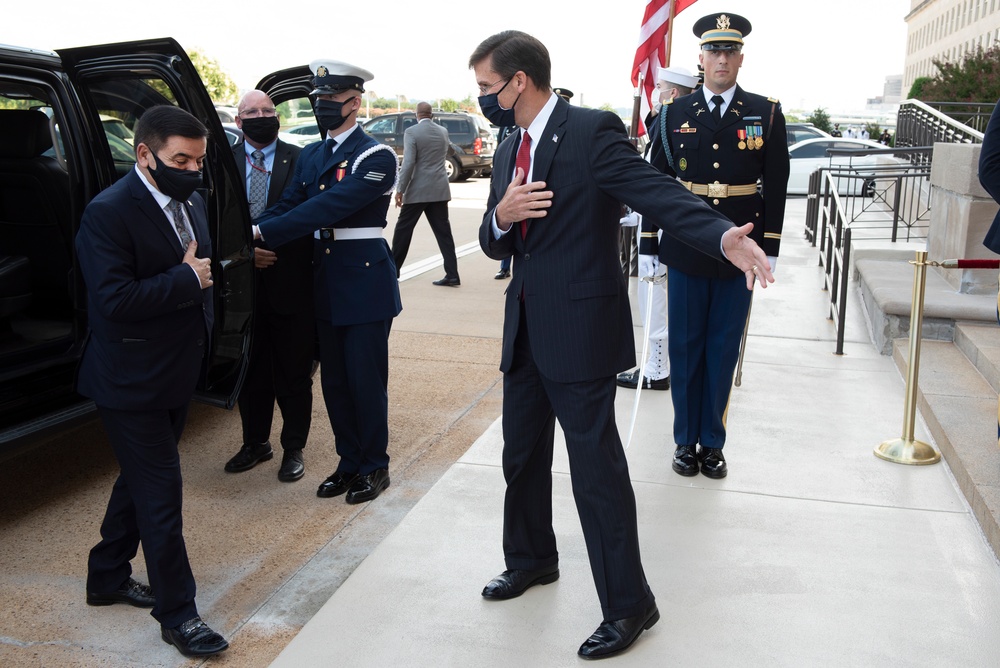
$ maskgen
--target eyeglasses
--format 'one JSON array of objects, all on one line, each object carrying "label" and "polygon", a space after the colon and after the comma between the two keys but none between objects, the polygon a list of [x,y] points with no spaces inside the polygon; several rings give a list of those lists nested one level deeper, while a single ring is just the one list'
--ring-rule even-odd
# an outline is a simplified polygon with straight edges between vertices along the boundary
[{"label": "eyeglasses", "polygon": [[480,85],[479,90],[480,96],[485,95],[498,84],[504,80],[502,78],[491,84],[484,86]]},{"label": "eyeglasses", "polygon": [[272,107],[268,108],[262,108],[246,109],[239,113],[240,117],[244,118],[273,117],[276,115],[276,109]]}]

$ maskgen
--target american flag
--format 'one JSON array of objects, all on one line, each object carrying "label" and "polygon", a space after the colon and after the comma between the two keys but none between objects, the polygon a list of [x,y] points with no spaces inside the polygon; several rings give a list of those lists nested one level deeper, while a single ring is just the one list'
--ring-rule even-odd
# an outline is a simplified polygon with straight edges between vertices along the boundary
[{"label": "american flag", "polygon": [[641,121],[652,108],[652,93],[655,88],[658,68],[665,64],[666,54],[665,39],[669,28],[670,6],[672,2],[676,2],[675,15],[695,2],[697,0],[650,0],[646,7],[640,32],[639,41],[632,69],[632,84],[638,87],[641,73],[643,80],[643,87],[638,131],[640,135],[645,133],[644,125]]}]

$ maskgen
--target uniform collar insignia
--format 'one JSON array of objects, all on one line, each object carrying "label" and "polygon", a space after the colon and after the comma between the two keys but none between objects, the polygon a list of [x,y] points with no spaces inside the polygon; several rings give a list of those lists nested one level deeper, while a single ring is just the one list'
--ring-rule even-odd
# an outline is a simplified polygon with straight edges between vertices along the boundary
[{"label": "uniform collar insignia", "polygon": [[685,121],[681,126],[681,128],[687,128],[689,127],[689,123]]}]

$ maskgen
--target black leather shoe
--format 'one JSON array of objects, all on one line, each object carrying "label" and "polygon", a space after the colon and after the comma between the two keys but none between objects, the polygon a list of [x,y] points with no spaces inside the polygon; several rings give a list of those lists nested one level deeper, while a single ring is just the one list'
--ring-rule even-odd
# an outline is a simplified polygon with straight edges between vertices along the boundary
[{"label": "black leather shoe", "polygon": [[123,603],[142,608],[150,608],[154,606],[156,601],[153,591],[149,586],[142,584],[130,577],[114,592],[103,593],[87,592],[86,603],[92,606],[105,606],[117,603]]},{"label": "black leather shoe", "polygon": [[707,477],[717,479],[726,477],[728,472],[726,461],[721,448],[702,448],[699,458],[701,463],[701,473]]},{"label": "black leather shoe", "polygon": [[281,466],[278,473],[278,477],[279,481],[286,482],[296,481],[302,478],[304,474],[303,454],[301,449],[284,450]]},{"label": "black leather shoe", "polygon": [[457,287],[461,285],[460,278],[446,277],[432,282],[434,285],[441,286]]},{"label": "black leather shoe", "polygon": [[338,496],[347,492],[359,477],[357,473],[349,473],[335,472],[324,481],[319,487],[317,491],[317,496],[324,498],[329,498]]},{"label": "black leather shoe", "polygon": [[[630,372],[623,372],[617,375],[616,382],[618,386],[634,389],[638,386],[640,371],[637,369]],[[669,390],[670,386],[669,376],[662,379],[651,380],[643,375],[642,380],[643,384],[642,389],[659,390],[663,391]]]},{"label": "black leather shoe", "polygon": [[350,488],[347,494],[346,501],[349,504],[355,504],[369,501],[378,497],[380,493],[390,486],[390,479],[387,469],[378,469],[370,473],[359,477],[356,481]]},{"label": "black leather shoe", "polygon": [[182,655],[189,657],[206,656],[216,654],[225,650],[229,647],[228,643],[221,635],[214,631],[203,622],[200,617],[195,617],[171,629],[161,627],[161,637],[166,643],[174,645]]},{"label": "black leather shoe", "polygon": [[273,459],[273,451],[269,441],[262,444],[244,444],[238,453],[229,460],[225,465],[225,472],[242,472],[247,471],[253,468],[259,463]]},{"label": "black leather shoe", "polygon": [[696,450],[696,446],[678,446],[674,453],[672,467],[674,471],[683,476],[693,476],[698,474],[699,470],[699,459]]},{"label": "black leather shoe", "polygon": [[508,278],[512,275],[509,269],[502,269],[494,276],[495,280],[500,280]]},{"label": "black leather shoe", "polygon": [[629,648],[643,631],[649,629],[659,620],[660,616],[656,605],[652,604],[643,614],[623,619],[603,622],[597,629],[581,646],[578,652],[579,656],[589,659],[604,658],[621,652]]},{"label": "black leather shoe", "polygon": [[514,598],[519,596],[532,586],[549,584],[558,580],[559,576],[558,566],[553,566],[548,568],[536,570],[506,570],[491,580],[482,591],[482,597],[497,600],[504,600]]}]

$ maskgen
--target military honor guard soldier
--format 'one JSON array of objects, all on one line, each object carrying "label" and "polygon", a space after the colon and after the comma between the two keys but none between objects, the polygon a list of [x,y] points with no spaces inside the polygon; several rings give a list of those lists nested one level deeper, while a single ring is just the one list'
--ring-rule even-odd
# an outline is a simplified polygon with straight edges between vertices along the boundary
[{"label": "military honor guard soldier", "polygon": [[[750,235],[765,252],[773,272],[779,251],[789,170],[785,122],[778,100],[745,92],[736,82],[743,59],[743,38],[751,32],[751,22],[739,15],[724,13],[703,17],[693,25],[701,46],[699,61],[704,68],[704,87],[667,105],[660,115],[660,133],[651,150],[651,162],[666,173],[677,176],[689,190],[737,224],[754,223]],[[672,240],[659,244],[659,260],[668,266],[668,320],[670,324],[668,351],[671,370],[671,393],[675,416],[673,470],[688,477],[700,473],[713,478],[726,477],[728,470],[723,450],[726,440],[726,413],[742,335],[753,294],[745,289],[745,277],[734,267],[714,261]]]},{"label": "military honor guard soldier", "polygon": [[316,494],[321,497],[345,495],[348,504],[373,500],[389,486],[388,423],[388,339],[392,320],[401,310],[396,267],[388,244],[382,234],[397,177],[397,161],[393,150],[364,133],[357,121],[364,85],[374,75],[359,67],[332,59],[312,62],[316,117],[327,138],[303,148],[297,163],[292,183],[278,203],[263,212],[254,232],[270,249],[304,236],[314,237],[315,308],[321,367],[321,385],[340,460],[336,470],[320,486]]}]

